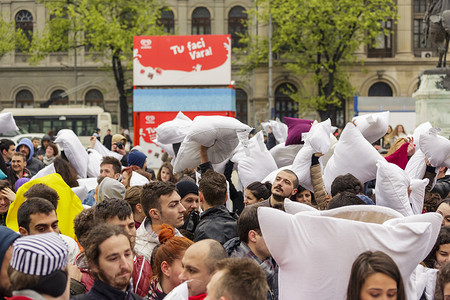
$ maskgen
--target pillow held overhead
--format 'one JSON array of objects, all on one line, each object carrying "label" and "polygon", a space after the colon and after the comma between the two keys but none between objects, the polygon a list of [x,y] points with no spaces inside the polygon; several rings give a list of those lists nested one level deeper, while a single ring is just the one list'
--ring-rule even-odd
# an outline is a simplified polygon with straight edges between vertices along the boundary
[{"label": "pillow held overhead", "polygon": [[420,149],[425,155],[428,159],[430,163],[433,167],[439,167],[444,166],[450,169],[450,141],[444,137],[437,134],[441,129],[435,127],[430,129],[427,133],[420,135],[420,139],[419,143]]},{"label": "pillow held overhead", "polygon": [[364,137],[371,143],[372,143],[383,137],[387,132],[388,127],[389,123],[389,110],[384,112],[376,113],[354,117],[353,120],[355,122],[356,126],[361,132]]},{"label": "pillow held overhead", "polygon": [[192,124],[192,120],[185,115],[180,111],[174,119],[170,121],[165,122],[159,125],[156,129],[156,138],[160,143],[165,144],[170,144],[179,143],[183,141],[189,130],[190,125]]},{"label": "pillow held overhead", "polygon": [[294,144],[303,144],[304,142],[302,138],[302,134],[308,132],[312,126],[313,122],[312,120],[301,119],[285,117],[284,120],[285,122],[288,127],[288,135],[285,144],[287,145],[286,146]]},{"label": "pillow held overhead", "polygon": [[69,161],[77,171],[78,175],[82,178],[86,178],[88,169],[89,160],[89,156],[84,147],[81,143],[79,139],[72,130],[67,129],[63,129],[58,132],[57,137],[55,141],[59,146],[63,148],[66,156]]},{"label": "pillow held overhead", "polygon": [[11,131],[16,131],[20,129],[17,127],[14,119],[11,112],[6,112],[8,113],[0,113],[0,124],[2,124],[2,126],[0,126],[0,133]]}]

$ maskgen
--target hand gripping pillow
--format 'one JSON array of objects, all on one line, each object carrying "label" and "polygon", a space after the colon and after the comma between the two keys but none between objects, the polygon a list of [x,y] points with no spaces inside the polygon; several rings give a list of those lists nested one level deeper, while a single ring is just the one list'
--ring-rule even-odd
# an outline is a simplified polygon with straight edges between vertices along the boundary
[{"label": "hand gripping pillow", "polygon": [[272,132],[275,138],[278,143],[285,143],[286,140],[288,135],[288,126],[280,121],[277,117],[276,120],[271,120],[268,122],[262,122],[261,125],[268,136],[269,132],[269,125],[272,129]]},{"label": "hand gripping pillow", "polygon": [[284,120],[285,122],[288,127],[288,135],[285,143],[286,145],[297,144],[303,144],[304,142],[302,139],[302,134],[308,132],[310,129],[312,125],[313,121],[311,120],[300,119],[294,118],[285,117]]},{"label": "hand gripping pillow", "polygon": [[[345,219],[341,215],[350,209],[357,217],[359,209],[364,214],[368,211],[369,207],[360,205],[351,207],[345,207],[327,211],[307,212],[302,212],[292,215],[271,208],[263,207],[258,208],[258,219],[267,247],[279,266],[279,300],[301,299],[305,300],[328,299],[345,299],[352,264],[359,254],[368,250],[385,252],[396,262],[405,281],[408,299],[415,299],[414,288],[408,281],[415,268],[427,255],[433,246],[439,232],[442,217],[435,213],[390,219],[381,224],[367,222],[363,219],[353,220]],[[379,209],[383,211],[387,209],[374,206],[370,206],[373,212]]]},{"label": "hand gripping pillow", "polygon": [[433,167],[440,167],[444,166],[450,169],[450,141],[447,139],[437,134],[441,130],[438,128],[431,128],[427,133],[420,135],[420,142],[419,140],[420,149],[425,155],[428,159],[430,163]]},{"label": "hand gripping pillow", "polygon": [[174,171],[177,172],[184,170],[186,168],[196,168],[200,163],[200,145],[208,147],[208,157],[212,164],[221,163],[230,157],[240,141],[245,148],[248,144],[248,134],[252,128],[234,118],[222,116],[197,116],[194,120],[189,130],[188,134],[182,143],[177,156],[173,161]]},{"label": "hand gripping pillow", "polygon": [[299,144],[297,145],[293,145],[285,146],[285,143],[280,143],[275,146],[271,149],[269,151],[276,163],[278,168],[284,167],[285,166],[292,165],[293,162],[300,149],[304,146]]},{"label": "hand gripping pillow", "polygon": [[426,122],[421,124],[417,127],[416,127],[413,133],[413,141],[415,145],[419,145],[420,141],[420,135],[426,133],[433,127],[430,122]]},{"label": "hand gripping pillow", "polygon": [[364,137],[371,143],[372,143],[383,137],[387,133],[389,122],[389,110],[384,112],[376,113],[354,117],[353,120],[355,122],[356,126],[361,132]]},{"label": "hand gripping pillow", "polygon": [[349,173],[353,175],[363,183],[376,178],[377,167],[376,164],[379,159],[384,159],[372,145],[363,137],[361,133],[352,123],[348,123],[344,129],[331,157],[328,162],[324,170],[324,183],[327,191],[330,195],[331,185],[332,183],[337,176]]},{"label": "hand gripping pillow", "polygon": [[241,147],[238,149],[231,159],[237,166],[237,170],[241,184],[245,189],[250,183],[263,180],[268,174],[277,169],[275,161],[265,146],[262,133],[260,130],[255,136],[250,139],[249,144],[247,148]]},{"label": "hand gripping pillow", "polygon": [[0,113],[0,125],[1,123],[0,129],[0,133],[2,133],[10,131],[16,131],[20,129],[17,127],[14,119],[11,112],[6,112],[8,113]]},{"label": "hand gripping pillow", "polygon": [[409,196],[409,201],[411,204],[413,213],[416,214],[421,214],[423,210],[424,204],[425,193],[425,189],[429,182],[429,179],[426,178],[421,180],[419,179],[411,179],[410,184],[411,192]]},{"label": "hand gripping pillow", "polygon": [[77,171],[78,175],[82,178],[86,178],[88,169],[89,159],[88,154],[78,138],[72,130],[64,129],[58,132],[57,137],[55,141],[58,145],[64,149],[64,152],[69,161],[72,165]]},{"label": "hand gripping pillow", "polygon": [[405,172],[401,168],[396,165],[380,159],[377,164],[378,169],[376,177],[375,196],[376,194],[376,205],[388,207],[400,212],[404,216],[409,216],[414,214],[411,207],[408,196],[408,189],[410,185],[410,181]]},{"label": "hand gripping pillow", "polygon": [[170,121],[163,123],[156,128],[156,137],[159,142],[165,144],[170,144],[179,143],[183,141],[188,132],[189,128],[193,121],[190,119],[180,111],[174,119]]}]

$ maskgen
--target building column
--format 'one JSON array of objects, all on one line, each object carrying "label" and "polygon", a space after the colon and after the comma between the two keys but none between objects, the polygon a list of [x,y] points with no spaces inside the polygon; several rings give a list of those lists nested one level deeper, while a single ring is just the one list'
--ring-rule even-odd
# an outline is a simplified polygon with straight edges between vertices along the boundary
[{"label": "building column", "polygon": [[397,42],[396,45],[396,57],[408,57],[413,58],[414,56],[412,46],[412,12],[411,1],[405,0],[398,0],[397,8],[399,17],[401,16],[398,20],[397,26],[396,37]]}]

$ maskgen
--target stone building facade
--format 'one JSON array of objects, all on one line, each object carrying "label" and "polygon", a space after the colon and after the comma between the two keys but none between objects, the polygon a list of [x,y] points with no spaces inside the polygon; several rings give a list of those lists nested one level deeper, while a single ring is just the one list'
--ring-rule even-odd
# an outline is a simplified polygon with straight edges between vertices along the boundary
[{"label": "stone building facade", "polygon": [[[99,105],[110,111],[117,119],[119,106],[117,93],[112,72],[101,68],[104,63],[101,59],[95,63],[83,49],[79,49],[75,66],[74,52],[53,54],[35,66],[29,65],[24,55],[17,52],[11,52],[0,59],[0,108],[9,107],[37,107],[42,103],[50,99],[57,99],[54,104],[74,104]],[[427,0],[397,0],[399,19],[397,23],[387,22],[383,25],[392,30],[393,34],[387,37],[381,37],[378,49],[361,48],[355,55],[365,61],[364,66],[357,64],[348,66],[352,84],[359,96],[387,96],[393,99],[411,97],[417,86],[419,74],[426,69],[433,68],[438,60],[430,47],[420,43],[423,37],[422,20],[427,4]],[[164,12],[161,20],[167,32],[180,35],[201,34],[232,34],[244,30],[240,20],[247,17],[244,12],[254,6],[253,0],[165,0],[169,11]],[[240,67],[239,61],[232,59],[232,76],[237,88],[237,118],[255,127],[268,118],[268,90],[269,83],[267,67],[262,66],[250,76],[243,78],[238,75]],[[3,18],[16,21],[21,26],[27,26],[35,30],[42,29],[48,16],[44,6],[37,1],[21,0],[0,0],[0,11]],[[298,90],[305,88],[302,79],[278,67],[273,69],[272,89],[275,97],[275,114],[280,117],[287,116],[297,116],[296,108],[297,104],[283,94],[285,85],[291,85]],[[353,116],[353,99],[349,99],[338,113],[338,125],[342,125]],[[261,25],[258,29],[259,34],[267,34],[267,28]],[[68,97],[58,97],[65,91]],[[239,46],[237,41],[233,40],[234,46]]]}]

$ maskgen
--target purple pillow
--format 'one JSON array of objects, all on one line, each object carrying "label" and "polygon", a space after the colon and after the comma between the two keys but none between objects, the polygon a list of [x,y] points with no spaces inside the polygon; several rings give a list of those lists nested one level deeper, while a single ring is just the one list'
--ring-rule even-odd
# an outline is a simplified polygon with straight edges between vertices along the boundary
[{"label": "purple pillow", "polygon": [[288,135],[285,144],[286,146],[296,144],[304,144],[304,141],[302,141],[302,133],[309,132],[313,122],[312,120],[300,119],[296,118],[284,117],[284,121],[285,123],[288,127]]}]

